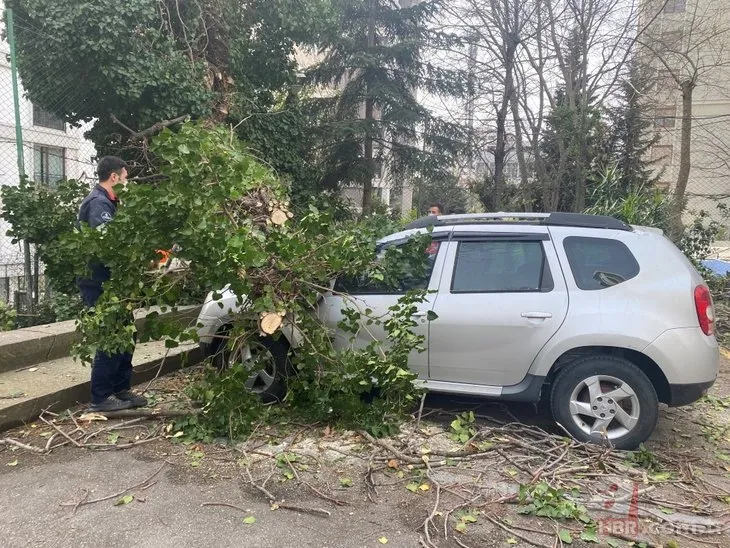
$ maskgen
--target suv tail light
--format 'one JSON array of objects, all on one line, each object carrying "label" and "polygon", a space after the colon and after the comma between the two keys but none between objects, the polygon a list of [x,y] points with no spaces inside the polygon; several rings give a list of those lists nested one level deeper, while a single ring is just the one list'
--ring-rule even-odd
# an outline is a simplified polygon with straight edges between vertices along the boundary
[{"label": "suv tail light", "polygon": [[705,335],[710,336],[714,334],[714,326],[715,316],[712,298],[708,287],[704,285],[700,285],[695,288],[694,295],[695,305],[700,327]]}]

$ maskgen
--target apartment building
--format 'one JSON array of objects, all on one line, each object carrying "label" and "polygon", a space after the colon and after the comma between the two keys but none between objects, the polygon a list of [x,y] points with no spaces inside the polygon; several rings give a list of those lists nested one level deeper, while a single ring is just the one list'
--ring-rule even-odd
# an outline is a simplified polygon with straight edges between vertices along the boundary
[{"label": "apartment building", "polygon": [[660,134],[660,140],[652,149],[651,156],[657,171],[660,175],[659,184],[670,191],[675,187],[680,167],[681,135],[683,108],[682,83],[691,87],[692,130],[689,180],[687,188],[688,217],[703,209],[730,228],[727,220],[718,212],[717,203],[730,205],[730,11],[726,3],[715,0],[644,0],[644,15],[640,21],[642,55],[652,79],[653,87],[647,99],[653,107],[653,129]]},{"label": "apartment building", "polygon": [[[84,138],[86,126],[74,128],[28,100],[21,81],[19,85],[20,107],[20,127],[23,141],[24,173],[32,180],[51,185],[62,179],[81,179],[94,177],[96,152],[92,143]],[[20,179],[11,69],[9,61],[9,46],[5,40],[0,40],[0,186],[16,185]],[[25,290],[22,244],[14,244],[6,234],[9,226],[0,218],[0,300],[12,302],[16,290]],[[0,1],[0,11],[4,7]],[[3,204],[0,199],[0,212]]]}]

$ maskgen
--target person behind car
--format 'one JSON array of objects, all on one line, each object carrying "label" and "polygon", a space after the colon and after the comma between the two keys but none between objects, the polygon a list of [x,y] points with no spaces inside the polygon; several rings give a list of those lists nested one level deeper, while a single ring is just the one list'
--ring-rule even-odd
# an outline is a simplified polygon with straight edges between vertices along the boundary
[{"label": "person behind car", "polygon": [[[132,353],[108,354],[97,350],[91,370],[91,411],[114,411],[147,405],[147,400],[131,391],[132,363]],[[115,217],[119,201],[114,189],[118,185],[126,185],[127,177],[127,166],[123,159],[113,156],[106,156],[99,161],[97,171],[99,182],[81,204],[78,216],[78,225],[85,224],[92,228],[101,230]],[[90,308],[96,305],[103,292],[103,285],[112,275],[110,269],[97,261],[89,265],[90,277],[77,279],[77,285],[85,305]]]},{"label": "person behind car", "polygon": [[437,202],[430,205],[428,211],[428,215],[431,216],[437,216],[442,215],[444,214],[444,210],[443,205]]}]

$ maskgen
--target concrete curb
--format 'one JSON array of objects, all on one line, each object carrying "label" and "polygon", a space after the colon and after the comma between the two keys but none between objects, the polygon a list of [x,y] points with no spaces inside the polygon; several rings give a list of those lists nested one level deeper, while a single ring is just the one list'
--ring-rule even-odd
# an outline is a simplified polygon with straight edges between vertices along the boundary
[{"label": "concrete curb", "polygon": [[[55,359],[69,355],[71,347],[77,339],[74,319],[69,321],[37,326],[0,333],[0,373],[19,369]],[[196,319],[201,307],[197,306],[179,307],[178,312],[164,314],[172,321],[189,324]],[[147,315],[158,310],[151,309],[135,311],[135,324],[140,332],[143,328]]]},{"label": "concrete curb", "polygon": [[[64,410],[75,405],[80,402],[89,402],[90,382],[86,380],[38,396],[7,407],[0,412],[0,432],[8,429],[35,420],[43,410],[58,411]],[[159,372],[160,376],[187,366],[199,363],[203,358],[202,351],[197,346],[167,357],[161,370],[162,357],[158,357],[146,362],[134,365],[133,384],[141,384],[154,378]]]}]

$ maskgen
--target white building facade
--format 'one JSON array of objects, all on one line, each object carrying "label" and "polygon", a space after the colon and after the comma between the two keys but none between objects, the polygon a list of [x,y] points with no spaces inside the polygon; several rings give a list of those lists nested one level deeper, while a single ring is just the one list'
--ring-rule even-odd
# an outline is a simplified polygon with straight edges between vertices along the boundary
[{"label": "white building facade", "polygon": [[[29,179],[52,186],[62,179],[87,179],[91,182],[95,176],[96,153],[93,144],[83,137],[90,125],[74,128],[29,101],[19,80],[20,119],[23,147],[23,170]],[[0,186],[17,185],[21,175],[19,167],[11,67],[9,61],[9,45],[3,40],[0,44]],[[6,233],[10,226],[0,218],[0,300],[12,302],[15,291],[25,289],[22,243],[13,244]],[[0,212],[2,209],[2,202],[0,197]]]}]

